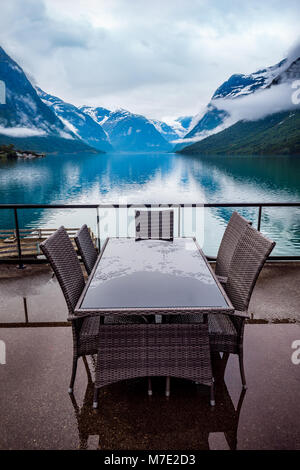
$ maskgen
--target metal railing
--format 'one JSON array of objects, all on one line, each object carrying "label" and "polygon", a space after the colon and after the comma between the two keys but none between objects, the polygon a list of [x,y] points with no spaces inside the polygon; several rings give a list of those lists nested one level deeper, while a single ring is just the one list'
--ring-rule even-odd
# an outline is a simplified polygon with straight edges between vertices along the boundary
[{"label": "metal railing", "polygon": [[[279,202],[271,202],[267,203],[181,203],[169,204],[165,203],[159,204],[74,204],[0,204],[0,210],[12,210],[14,215],[15,232],[16,236],[18,256],[13,258],[0,258],[0,263],[5,263],[18,264],[20,268],[23,267],[23,263],[30,264],[36,264],[47,263],[47,260],[43,258],[31,258],[23,256],[22,251],[19,223],[18,210],[41,209],[95,209],[95,213],[97,232],[97,240],[99,250],[101,246],[100,237],[100,224],[99,209],[115,209],[153,208],[153,209],[171,207],[177,209],[178,213],[177,221],[178,229],[177,227],[178,236],[181,236],[181,214],[183,208],[258,208],[257,229],[260,230],[263,211],[264,208],[277,207],[300,207],[300,202],[289,202],[285,203]],[[287,255],[285,256],[271,256],[269,260],[300,260],[300,256]],[[214,261],[215,257],[209,256],[208,259]]]}]

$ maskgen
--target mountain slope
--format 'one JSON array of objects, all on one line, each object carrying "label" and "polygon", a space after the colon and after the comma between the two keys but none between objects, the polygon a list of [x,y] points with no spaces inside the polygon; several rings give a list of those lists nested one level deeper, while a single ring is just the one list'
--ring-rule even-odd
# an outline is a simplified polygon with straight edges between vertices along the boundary
[{"label": "mountain slope", "polygon": [[300,154],[300,110],[290,111],[272,114],[262,119],[255,121],[241,121],[226,129],[205,139],[184,148],[178,151],[179,153],[196,154],[296,154]]},{"label": "mountain slope", "polygon": [[44,91],[37,87],[37,92],[44,103],[53,110],[53,111],[64,124],[74,134],[88,145],[100,150],[105,151],[111,150],[112,147],[108,140],[107,136],[100,125],[95,122],[90,116],[75,106],[69,103],[67,103],[55,96],[45,93]]},{"label": "mountain slope", "polygon": [[78,139],[67,139],[60,137],[50,135],[42,136],[18,137],[8,135],[0,133],[0,144],[13,144],[16,149],[32,151],[37,152],[42,152],[55,154],[56,153],[70,153],[68,154],[77,153],[99,153],[100,151],[87,145],[82,141]]},{"label": "mountain slope", "polygon": [[6,90],[6,103],[0,106],[0,127],[15,127],[30,128],[38,134],[49,133],[64,137],[72,137],[72,134],[46,105],[42,102],[21,68],[0,48],[0,79],[5,82]]},{"label": "mountain slope", "polygon": [[180,116],[179,118],[175,119],[176,128],[179,133],[182,137],[187,133],[189,129],[193,119],[193,116]]},{"label": "mountain slope", "polygon": [[13,143],[17,148],[28,150],[54,152],[60,150],[73,152],[78,151],[91,151],[92,149],[83,142],[79,140],[73,132],[67,127],[63,123],[55,114],[40,98],[20,66],[6,54],[4,50],[0,46],[0,79],[5,83],[6,93],[6,102],[0,105],[0,129],[1,143]]},{"label": "mountain slope", "polygon": [[102,126],[109,136],[111,144],[113,145],[114,149],[124,151],[151,151],[170,150],[172,147],[149,120],[143,116],[131,113],[122,109],[120,109],[110,113],[107,119],[103,122]]},{"label": "mountain slope", "polygon": [[[279,77],[283,77],[283,73],[288,74],[287,72],[292,65],[287,59],[284,59],[276,65],[259,70],[249,75],[239,74],[234,74],[215,91],[209,103],[204,111],[194,119],[194,124],[191,130],[185,135],[184,139],[187,140],[187,144],[192,141],[200,140],[207,137],[211,134],[221,131],[226,127],[233,124],[230,114],[218,104],[225,100],[235,100],[252,94],[264,88],[270,87],[274,80],[279,80]],[[185,145],[183,141],[181,148]]]},{"label": "mountain slope", "polygon": [[153,124],[156,129],[163,137],[166,141],[171,142],[179,138],[180,134],[175,127],[169,125],[164,122],[157,120],[150,119],[152,120],[148,120]]},{"label": "mountain slope", "polygon": [[[124,110],[120,109],[113,112],[105,108],[101,107],[82,106],[80,109],[87,114],[105,129],[114,147],[119,150],[131,150],[135,151],[142,150],[150,150],[156,147],[164,149],[171,149],[167,145],[165,141],[170,142],[177,139],[179,135],[173,127],[161,121],[148,119],[143,116],[134,114]],[[157,132],[162,136],[164,140],[159,138],[153,128],[150,127],[149,124],[153,125]],[[144,145],[141,139],[145,139]],[[138,137],[136,134],[140,134]]]}]

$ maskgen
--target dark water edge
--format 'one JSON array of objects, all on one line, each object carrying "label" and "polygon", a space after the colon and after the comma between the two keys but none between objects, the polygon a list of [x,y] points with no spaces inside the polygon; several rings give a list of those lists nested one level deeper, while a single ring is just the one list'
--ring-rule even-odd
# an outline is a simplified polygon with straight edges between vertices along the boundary
[{"label": "dark water edge", "polygon": [[[192,156],[169,153],[123,153],[89,154],[74,154],[49,155],[45,158],[27,161],[0,162],[0,203],[70,204],[80,203],[84,204],[115,203],[156,203],[271,202],[300,202],[300,156]],[[262,231],[277,241],[277,254],[300,254],[300,208],[272,208],[263,210]],[[60,224],[77,227],[82,222],[88,222],[95,231],[95,210],[83,211],[39,210],[20,211],[20,223],[23,228],[36,227],[56,227]],[[211,254],[215,252],[225,226],[231,214],[231,210],[219,208],[205,210],[202,230],[204,230],[204,247]],[[13,219],[11,211],[0,211],[0,228],[13,228]],[[257,220],[257,209],[249,208],[240,211],[255,224]],[[103,222],[111,215],[102,213]]]}]

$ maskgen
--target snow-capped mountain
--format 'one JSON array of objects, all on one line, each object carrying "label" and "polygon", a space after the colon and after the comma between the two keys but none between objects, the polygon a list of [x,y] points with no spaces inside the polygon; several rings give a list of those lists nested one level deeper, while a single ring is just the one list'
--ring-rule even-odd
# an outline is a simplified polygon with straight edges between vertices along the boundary
[{"label": "snow-capped mountain", "polygon": [[0,133],[17,137],[20,136],[24,137],[29,136],[43,136],[48,135],[71,139],[76,138],[73,134],[41,100],[20,66],[7,55],[4,50],[0,47],[0,79],[5,83],[6,93],[6,103],[0,106]]},{"label": "snow-capped mountain", "polygon": [[285,68],[281,71],[279,73],[272,81],[270,86],[275,84],[279,84],[285,82],[290,82],[292,81],[300,78],[300,57],[299,57],[294,60],[293,60],[289,66]]},{"label": "snow-capped mountain", "polygon": [[90,116],[92,119],[100,125],[102,125],[108,117],[110,115],[111,111],[105,108],[101,107],[81,106],[80,105],[79,109]]},{"label": "snow-capped mountain", "polygon": [[79,108],[32,85],[30,81],[20,66],[7,55],[4,50],[0,47],[0,79],[6,84],[6,103],[0,106],[0,132],[8,142],[18,139],[20,144],[24,148],[29,147],[33,150],[53,151],[58,150],[85,151],[92,148],[104,151],[113,149],[128,151],[152,151],[171,150],[172,146],[169,142],[178,139],[181,135],[181,123],[174,127],[157,120],[150,120],[145,117],[120,109],[114,112],[102,107],[83,106]]},{"label": "snow-capped mountain", "polygon": [[178,152],[187,154],[216,155],[274,155],[278,154],[293,155],[300,155],[300,109],[296,109],[271,114],[259,119],[250,121],[242,120],[227,128],[204,139],[186,146]]},{"label": "snow-capped mountain", "polygon": [[44,103],[53,110],[58,117],[69,130],[88,145],[102,151],[108,151],[112,149],[107,136],[100,125],[90,116],[72,104],[64,102],[64,101],[57,97],[46,93],[38,87],[36,89],[38,94]]},{"label": "snow-capped mountain", "polygon": [[39,97],[36,90],[20,66],[6,54],[4,50],[0,46],[0,80],[4,82],[5,86],[5,103],[0,104],[0,140],[2,144],[7,144],[11,143],[24,150],[51,152],[61,151],[62,152],[78,152],[95,151],[74,134],[57,116]]},{"label": "snow-capped mountain", "polygon": [[127,151],[149,151],[170,150],[172,147],[161,134],[150,120],[143,116],[135,114],[123,109],[119,109],[113,112],[112,112],[102,120],[102,127],[108,135],[111,143],[116,150]]},{"label": "snow-capped mountain", "polygon": [[174,128],[178,134],[181,138],[184,137],[190,129],[193,118],[193,116],[182,116],[175,119],[175,120],[173,124],[172,124]]},{"label": "snow-capped mountain", "polygon": [[[293,59],[284,59],[275,65],[258,71],[248,75],[240,74],[234,74],[216,90],[206,108],[198,115],[193,118],[190,130],[185,136],[181,144],[176,147],[176,150],[183,147],[189,143],[199,141],[211,135],[221,131],[237,122],[240,119],[230,111],[231,106],[230,103],[234,103],[235,108],[246,103],[245,98],[251,95],[259,97],[264,96],[257,93],[269,89],[275,85],[285,83],[300,76],[300,58]],[[276,108],[276,97],[273,97],[274,113],[281,110]],[[242,117],[247,120],[247,111]],[[259,100],[257,100],[257,105],[259,104]]]},{"label": "snow-capped mountain", "polygon": [[156,129],[165,139],[166,140],[171,143],[177,139],[181,136],[180,132],[177,129],[176,125],[172,125],[172,126],[162,121],[152,119],[148,120],[153,124]]},{"label": "snow-capped mountain", "polygon": [[[81,106],[80,109],[87,114],[105,129],[114,147],[120,150],[152,150],[156,148],[166,148],[166,143],[159,138],[152,127],[148,124],[152,125],[167,142],[171,142],[177,139],[180,135],[173,127],[161,121],[149,119],[143,116],[131,113],[123,109],[119,109],[114,112],[102,107]],[[125,145],[122,149],[119,145]],[[142,141],[144,138],[144,144]]]},{"label": "snow-capped mountain", "polygon": [[156,128],[161,134],[165,139],[171,143],[177,143],[178,139],[182,139],[187,133],[190,127],[193,117],[191,116],[183,116],[178,118],[167,123],[162,121],[152,119],[151,121]]}]

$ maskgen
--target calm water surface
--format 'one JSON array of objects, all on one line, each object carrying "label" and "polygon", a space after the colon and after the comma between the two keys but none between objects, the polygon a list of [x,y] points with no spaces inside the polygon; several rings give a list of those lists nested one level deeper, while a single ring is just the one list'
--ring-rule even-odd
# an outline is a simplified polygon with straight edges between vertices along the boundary
[{"label": "calm water surface", "polygon": [[[29,161],[19,161],[7,163],[0,163],[0,203],[41,203],[52,204],[61,203],[68,204],[77,203],[88,204],[97,203],[151,203],[258,202],[300,202],[300,157],[274,156],[270,157],[254,156],[186,156],[169,153],[151,154],[97,154],[55,155]],[[274,208],[264,209],[261,230],[277,242],[276,254],[300,254],[300,208]],[[43,227],[57,227],[61,224],[70,227],[79,227],[81,223],[87,222],[97,233],[95,210],[20,210],[20,224],[22,228]],[[196,214],[197,224],[201,221],[201,233],[198,237],[207,254],[214,255],[231,212],[229,209],[206,209]],[[115,214],[103,209],[100,214],[101,238],[108,231],[112,236],[112,226],[116,227]],[[123,213],[118,220],[120,235],[132,235],[133,225],[133,213]],[[193,235],[199,228],[186,208],[183,214],[181,229],[185,235]],[[0,211],[0,228],[13,228],[14,224],[12,211]],[[257,222],[257,209],[248,209],[240,211],[255,223]]]}]

